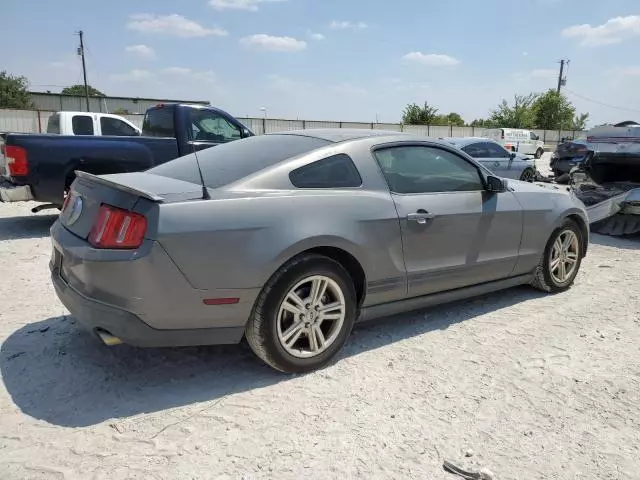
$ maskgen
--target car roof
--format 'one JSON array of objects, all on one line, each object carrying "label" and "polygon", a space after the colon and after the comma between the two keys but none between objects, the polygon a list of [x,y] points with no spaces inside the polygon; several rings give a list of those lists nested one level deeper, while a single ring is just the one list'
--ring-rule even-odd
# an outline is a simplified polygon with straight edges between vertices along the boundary
[{"label": "car roof", "polygon": [[[377,137],[398,137],[398,140],[407,140],[414,136],[410,134],[396,131],[365,129],[335,128],[319,128],[317,129],[309,129],[291,130],[269,133],[266,135],[294,135],[310,137],[321,139],[335,143],[366,138]],[[430,138],[420,137],[423,139],[429,141],[435,140]]]},{"label": "car roof", "polygon": [[493,140],[488,138],[482,137],[454,137],[450,138],[442,139],[450,144],[454,145],[460,148],[466,146],[470,144],[481,142],[498,143]]}]

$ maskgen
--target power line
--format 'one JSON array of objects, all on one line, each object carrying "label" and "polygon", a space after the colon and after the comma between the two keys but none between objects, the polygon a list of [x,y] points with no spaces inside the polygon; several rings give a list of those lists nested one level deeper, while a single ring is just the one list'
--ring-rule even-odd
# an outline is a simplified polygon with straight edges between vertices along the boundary
[{"label": "power line", "polygon": [[570,90],[565,88],[565,90],[575,96],[587,101],[601,105],[609,108],[636,113],[640,113],[640,110],[626,108],[613,105],[586,97]]}]

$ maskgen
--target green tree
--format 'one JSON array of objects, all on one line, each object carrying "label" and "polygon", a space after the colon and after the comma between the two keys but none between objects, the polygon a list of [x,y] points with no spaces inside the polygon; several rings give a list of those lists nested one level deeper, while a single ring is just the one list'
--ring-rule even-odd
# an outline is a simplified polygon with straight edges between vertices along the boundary
[{"label": "green tree", "polygon": [[535,124],[535,112],[533,107],[539,94],[531,93],[527,95],[515,95],[513,106],[509,105],[506,100],[502,100],[501,104],[496,109],[491,111],[491,116],[490,120],[496,127],[515,128],[534,128]]},{"label": "green tree", "polygon": [[447,125],[451,125],[461,127],[465,125],[465,123],[461,115],[455,112],[452,112],[446,115],[440,116],[438,124]]},{"label": "green tree", "polygon": [[573,122],[572,120],[571,130],[579,131],[586,130],[587,122],[589,117],[589,113],[584,113],[574,117]]},{"label": "green tree", "polygon": [[[61,92],[61,94],[66,95],[85,96],[85,86],[81,84],[77,84],[72,86],[64,88]],[[103,97],[107,95],[100,91],[89,85],[88,86],[89,96],[96,97]]]},{"label": "green tree", "polygon": [[573,123],[575,112],[575,108],[569,100],[562,94],[553,89],[549,89],[548,91],[537,98],[533,106],[535,118],[535,125],[538,129],[555,130],[561,128],[570,129]]},{"label": "green tree", "polygon": [[475,119],[468,125],[472,127],[483,128],[490,128],[494,127],[494,124],[492,120],[486,119]]},{"label": "green tree", "polygon": [[429,106],[426,101],[422,107],[414,103],[407,105],[403,112],[403,123],[409,125],[434,125],[435,121],[438,117],[437,113],[438,109],[432,106]]},{"label": "green tree", "polygon": [[126,109],[122,108],[119,108],[110,113],[117,115],[127,115],[131,113]]},{"label": "green tree", "polygon": [[35,107],[28,91],[29,83],[26,77],[22,76],[14,76],[4,71],[0,71],[0,108],[26,109]]}]

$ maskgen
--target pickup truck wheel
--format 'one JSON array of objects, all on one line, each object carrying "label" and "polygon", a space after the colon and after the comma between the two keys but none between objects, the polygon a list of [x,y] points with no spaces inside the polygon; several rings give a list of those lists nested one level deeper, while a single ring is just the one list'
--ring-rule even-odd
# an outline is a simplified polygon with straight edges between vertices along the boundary
[{"label": "pickup truck wheel", "polygon": [[303,254],[287,263],[276,272],[264,287],[257,300],[245,330],[246,339],[255,354],[266,363],[277,370],[289,373],[302,373],[321,368],[329,363],[342,347],[351,331],[355,320],[357,299],[353,281],[345,269],[332,259],[316,254]]},{"label": "pickup truck wheel", "polygon": [[595,223],[591,224],[590,228],[592,232],[604,235],[615,236],[621,236],[632,235],[640,232],[640,215],[616,214],[616,215]]},{"label": "pickup truck wheel", "polygon": [[538,148],[535,153],[534,156],[535,159],[540,159],[544,153],[544,150],[542,148]]},{"label": "pickup truck wheel", "polygon": [[569,289],[573,283],[578,273],[584,253],[583,249],[584,241],[581,229],[572,219],[566,219],[561,226],[554,230],[548,241],[543,254],[535,272],[534,278],[531,284],[534,288],[550,293],[557,293]]}]

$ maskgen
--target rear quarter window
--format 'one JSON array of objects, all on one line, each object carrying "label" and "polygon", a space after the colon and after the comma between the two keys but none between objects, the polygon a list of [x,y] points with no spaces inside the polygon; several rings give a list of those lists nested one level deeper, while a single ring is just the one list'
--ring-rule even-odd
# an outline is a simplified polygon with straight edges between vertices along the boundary
[{"label": "rear quarter window", "polygon": [[345,154],[340,154],[316,161],[292,171],[289,176],[290,180],[295,187],[300,188],[341,188],[358,187],[362,185],[362,180],[356,167],[350,157]]},{"label": "rear quarter window", "polygon": [[74,115],[72,118],[72,128],[74,135],[94,135],[94,131],[93,120],[91,116],[85,115]]},{"label": "rear quarter window", "polygon": [[154,108],[147,111],[143,120],[142,133],[143,136],[163,137],[176,137],[174,121],[174,108]]},{"label": "rear quarter window", "polygon": [[56,134],[60,134],[60,115],[58,114],[52,114],[49,118],[47,124],[47,133]]}]

